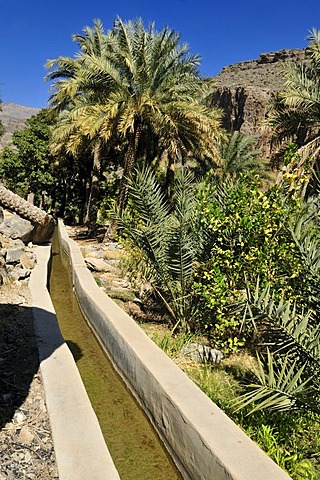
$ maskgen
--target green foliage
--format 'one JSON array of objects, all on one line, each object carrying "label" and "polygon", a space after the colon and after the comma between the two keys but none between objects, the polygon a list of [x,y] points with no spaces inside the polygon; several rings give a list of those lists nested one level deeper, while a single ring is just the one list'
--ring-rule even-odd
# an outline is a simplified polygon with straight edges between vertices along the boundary
[{"label": "green foliage", "polygon": [[26,123],[26,128],[13,134],[13,147],[4,149],[0,154],[0,177],[6,186],[21,196],[26,198],[29,193],[33,193],[35,204],[47,210],[59,207],[62,215],[65,211],[74,216],[78,213],[85,198],[82,186],[85,167],[71,160],[70,156],[61,154],[58,158],[52,155],[50,150],[51,130],[56,120],[55,116],[48,110],[41,110],[38,114],[28,119]]},{"label": "green foliage", "polygon": [[281,296],[275,284],[271,286],[267,283],[265,287],[261,287],[258,281],[252,294],[249,287],[247,302],[246,315],[260,334],[260,350],[263,345],[268,347],[266,355],[262,352],[262,356],[259,360],[259,369],[256,374],[256,381],[248,385],[249,390],[240,400],[240,407],[251,406],[251,411],[266,409],[305,409],[318,413],[319,395],[320,387],[319,383],[320,363],[319,292],[320,269],[319,248],[320,238],[318,206],[320,197],[314,197],[305,202],[304,207],[297,216],[295,223],[292,227],[291,234],[299,253],[304,273],[300,283],[296,285],[294,290],[283,289]]},{"label": "green foliage", "polygon": [[[289,190],[277,186],[262,191],[259,184],[243,176],[222,185],[206,185],[193,189],[177,187],[170,204],[150,174],[137,179],[137,184],[133,183],[124,231],[140,252],[145,275],[155,286],[160,298],[167,303],[169,312],[185,327],[202,327],[213,344],[230,353],[245,345],[260,348],[256,368],[234,374],[232,369],[220,371],[223,366],[192,369],[188,373],[207,395],[227,412],[283,468],[295,479],[316,479],[319,472],[317,454],[320,448],[313,445],[320,431],[318,406],[319,400],[319,273],[320,269],[319,242],[319,198],[304,201],[298,193],[299,185]],[[176,262],[176,239],[183,237],[172,232],[185,232],[183,245],[188,245],[188,253],[195,252],[190,256],[179,255],[186,261],[183,272],[191,271],[184,284],[189,310],[177,309],[171,307],[177,300],[181,301],[181,276],[175,286],[175,296],[171,296]],[[158,342],[168,353],[177,354],[168,336]],[[244,323],[244,315],[251,320]],[[185,202],[191,194],[192,200]]]},{"label": "green foliage", "polygon": [[289,142],[285,151],[283,159],[284,166],[286,166],[293,162],[291,161],[296,161],[299,156],[298,152],[298,148],[296,144],[293,142]]},{"label": "green foliage", "polygon": [[144,169],[136,172],[134,181],[130,183],[128,208],[122,215],[118,214],[117,219],[127,242],[135,247],[140,253],[140,263],[135,265],[145,279],[152,284],[154,290],[167,309],[172,319],[174,329],[178,326],[187,332],[195,326],[198,314],[197,299],[192,289],[196,264],[205,250],[206,242],[206,233],[201,224],[197,208],[198,200],[194,192],[194,186],[192,177],[183,171],[177,179],[175,186],[175,192],[171,204],[167,199],[156,180],[155,176],[150,169]]},{"label": "green foliage", "polygon": [[305,452],[297,445],[296,446],[293,453],[284,445],[279,442],[279,435],[275,426],[271,426],[267,424],[263,424],[254,432],[250,429],[246,432],[253,434],[254,439],[269,456],[282,468],[287,471],[293,479],[302,480],[302,479],[309,480],[316,480],[317,476],[313,465],[310,459],[304,457]]},{"label": "green foliage", "polygon": [[261,154],[259,150],[255,149],[256,142],[254,138],[243,135],[239,131],[235,131],[226,135],[226,138],[221,139],[218,145],[219,160],[218,171],[218,175],[223,179],[230,177],[234,178],[244,173],[253,177],[259,173],[260,177],[267,176],[266,172],[267,164],[261,157]]},{"label": "green foliage", "polygon": [[172,358],[177,358],[179,355],[183,347],[194,341],[194,336],[191,334],[182,332],[175,336],[171,334],[165,333],[167,334],[154,333],[151,338],[166,354]]},{"label": "green foliage", "polygon": [[275,186],[263,192],[257,180],[253,181],[241,175],[236,181],[229,181],[210,189],[203,194],[201,210],[203,228],[207,230],[210,241],[210,259],[199,267],[194,288],[206,303],[203,313],[202,324],[217,346],[231,352],[246,343],[251,337],[252,330],[241,331],[242,319],[241,307],[246,299],[246,285],[254,286],[258,275],[263,286],[268,282],[279,292],[285,291],[297,295],[297,285],[299,289],[305,282],[306,269],[299,250],[291,235],[290,223],[301,207],[301,198],[286,195],[282,189]]},{"label": "green foliage", "polygon": [[287,471],[294,480],[316,480],[320,472],[320,467],[318,458],[320,449],[319,435],[320,431],[320,415],[310,413],[306,410],[297,412],[265,411],[256,411],[247,416],[246,409],[236,412],[233,406],[244,387],[242,382],[249,372],[245,370],[240,355],[238,360],[242,366],[236,377],[231,363],[237,362],[237,356],[233,356],[229,367],[223,363],[217,367],[203,366],[187,366],[183,368],[188,375],[204,392],[210,398],[232,418],[280,467]]},{"label": "green foliage", "polygon": [[[307,410],[297,411],[285,411],[275,410],[271,412],[266,410],[252,412],[248,417],[248,407],[236,412],[234,406],[240,394],[245,388],[243,384],[245,378],[250,377],[255,368],[255,364],[250,356],[237,354],[225,359],[219,366],[182,364],[181,366],[187,374],[199,387],[206,395],[229,415],[280,467],[287,471],[294,480],[316,480],[320,473],[319,457],[320,445],[320,416]],[[185,340],[185,334],[180,341],[179,335],[172,338],[172,336],[157,334],[153,340],[170,356],[176,358]]]},{"label": "green foliage", "polygon": [[[148,163],[165,152],[172,161],[181,161],[191,154],[196,158],[208,156],[213,157],[216,152],[215,141],[220,135],[220,113],[204,104],[204,99],[214,88],[211,80],[202,78],[198,70],[199,55],[190,55],[188,45],[180,43],[180,36],[166,26],[161,32],[157,32],[153,23],[146,29],[141,19],[125,22],[117,18],[111,30],[106,33],[100,20],[95,20],[93,28],[86,27],[82,35],[76,35],[72,38],[79,44],[80,50],[74,58],[64,57],[49,61],[47,67],[51,70],[46,79],[54,80],[51,106],[60,113],[59,122],[54,131],[53,143],[57,149],[62,148],[77,157],[86,142],[91,153],[95,152],[91,173],[93,186],[101,181],[101,174],[105,165],[105,156],[96,150],[115,148],[120,149],[123,169],[118,203],[122,209],[126,205],[128,181],[139,158]],[[98,192],[91,189],[89,200]]]},{"label": "green foliage", "polygon": [[306,365],[299,366],[299,359],[291,360],[288,355],[284,356],[282,360],[275,358],[268,350],[267,355],[267,366],[258,358],[259,368],[256,373],[258,383],[252,383],[247,386],[252,390],[243,395],[240,399],[240,408],[242,409],[248,405],[252,406],[250,413],[267,408],[271,410],[287,410],[297,408],[307,407],[314,405],[318,397],[313,397],[315,389],[309,388],[312,378],[305,376]]},{"label": "green foliage", "polygon": [[310,42],[306,50],[306,58],[303,63],[291,62],[285,62],[283,65],[283,74],[285,82],[283,91],[274,97],[268,117],[267,124],[272,127],[274,135],[279,141],[288,140],[292,140],[298,144],[300,157],[300,161],[298,166],[299,176],[305,175],[304,169],[305,161],[309,162],[313,165],[318,162],[320,147],[319,124],[320,116],[319,112],[320,86],[319,76],[320,70],[320,38],[319,31],[313,29],[308,38]]},{"label": "green foliage", "polygon": [[193,366],[185,366],[184,369],[187,374],[212,401],[225,411],[228,415],[232,415],[232,406],[235,399],[241,391],[241,387],[238,381],[231,373],[226,371],[223,367],[214,367],[207,364],[203,365],[199,365]]},{"label": "green foliage", "polygon": [[43,192],[47,193],[51,191],[54,182],[50,168],[50,160],[49,145],[50,133],[46,110],[42,110],[36,115],[27,120],[27,126],[24,130],[13,133],[13,143],[15,148],[5,148],[1,154],[0,171],[0,176],[7,186],[15,191],[24,197],[29,193],[34,193],[39,204],[42,200]]}]

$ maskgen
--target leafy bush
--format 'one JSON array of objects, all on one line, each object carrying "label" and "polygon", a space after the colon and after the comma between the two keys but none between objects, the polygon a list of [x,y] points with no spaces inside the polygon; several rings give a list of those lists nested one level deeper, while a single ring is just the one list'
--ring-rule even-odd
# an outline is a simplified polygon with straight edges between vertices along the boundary
[{"label": "leafy bush", "polygon": [[301,208],[302,202],[300,197],[287,195],[283,189],[275,186],[266,191],[262,191],[258,181],[254,182],[242,175],[238,180],[214,187],[210,187],[202,196],[201,212],[203,228],[207,230],[210,241],[210,259],[199,266],[197,273],[197,280],[194,285],[195,290],[203,299],[205,306],[201,320],[201,324],[216,345],[226,351],[233,351],[242,346],[251,339],[252,329],[241,331],[242,315],[241,307],[246,298],[246,289],[255,284],[258,275],[261,285],[271,284],[279,295],[284,291],[292,298],[304,296],[307,274],[306,266],[301,257],[301,253],[292,236],[290,227]]}]

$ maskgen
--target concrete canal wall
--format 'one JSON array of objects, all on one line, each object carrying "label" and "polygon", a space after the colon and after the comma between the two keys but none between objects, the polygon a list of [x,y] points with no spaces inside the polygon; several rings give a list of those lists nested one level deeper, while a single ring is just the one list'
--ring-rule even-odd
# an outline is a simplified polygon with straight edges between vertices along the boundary
[{"label": "concrete canal wall", "polygon": [[29,284],[33,302],[32,310],[39,354],[40,367],[43,380],[46,401],[51,427],[59,476],[59,480],[120,480],[119,476],[106,445],[97,419],[83,384],[73,357],[60,332],[54,308],[47,288],[48,268],[51,252],[50,246],[36,246],[37,264],[32,273]]},{"label": "concrete canal wall", "polygon": [[75,292],[84,315],[105,349],[115,367],[146,413],[186,479],[195,480],[290,480],[289,476],[281,469],[196,386],[150,339],[133,320],[105,294],[99,289],[86,266],[79,248],[75,242],[69,238],[62,221],[59,220],[59,234],[61,247],[69,258]]}]

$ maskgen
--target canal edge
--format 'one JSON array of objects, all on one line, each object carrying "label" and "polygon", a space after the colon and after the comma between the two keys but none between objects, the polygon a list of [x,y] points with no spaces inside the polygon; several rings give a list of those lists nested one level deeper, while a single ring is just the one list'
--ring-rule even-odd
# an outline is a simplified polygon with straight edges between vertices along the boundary
[{"label": "canal edge", "polygon": [[29,286],[32,297],[32,310],[39,355],[40,368],[43,380],[47,408],[52,431],[53,441],[59,475],[59,480],[121,480],[106,445],[97,419],[94,412],[72,355],[61,334],[52,302],[47,288],[48,268],[51,252],[51,246],[36,246],[37,264],[33,271],[30,279]]}]

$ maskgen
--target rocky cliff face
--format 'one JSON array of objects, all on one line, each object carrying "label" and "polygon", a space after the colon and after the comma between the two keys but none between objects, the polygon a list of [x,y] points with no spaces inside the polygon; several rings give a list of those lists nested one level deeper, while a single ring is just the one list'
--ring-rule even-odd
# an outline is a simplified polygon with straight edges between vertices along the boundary
[{"label": "rocky cliff face", "polygon": [[215,77],[217,87],[212,99],[212,106],[221,108],[224,112],[223,125],[227,130],[238,130],[245,134],[257,138],[258,146],[266,157],[270,157],[271,145],[271,132],[261,125],[266,116],[268,104],[272,95],[281,90],[283,86],[283,79],[281,75],[281,63],[290,61],[303,62],[305,58],[305,50],[293,49],[295,50],[282,50],[272,53],[262,53],[257,60],[242,62],[223,68],[219,75]]}]

